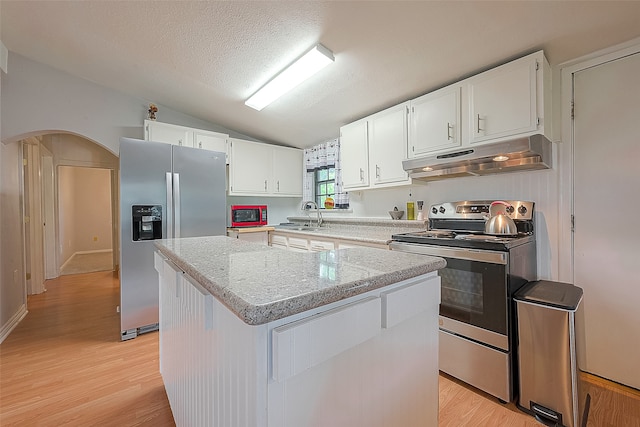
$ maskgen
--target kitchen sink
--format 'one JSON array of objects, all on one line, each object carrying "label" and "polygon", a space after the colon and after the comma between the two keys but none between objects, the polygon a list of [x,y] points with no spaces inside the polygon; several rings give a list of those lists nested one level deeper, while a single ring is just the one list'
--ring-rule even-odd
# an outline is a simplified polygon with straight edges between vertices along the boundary
[{"label": "kitchen sink", "polygon": [[275,226],[276,229],[286,230],[301,231],[307,231],[311,232],[320,230],[320,227],[319,227],[315,225],[302,225],[294,223],[282,223],[280,224]]}]

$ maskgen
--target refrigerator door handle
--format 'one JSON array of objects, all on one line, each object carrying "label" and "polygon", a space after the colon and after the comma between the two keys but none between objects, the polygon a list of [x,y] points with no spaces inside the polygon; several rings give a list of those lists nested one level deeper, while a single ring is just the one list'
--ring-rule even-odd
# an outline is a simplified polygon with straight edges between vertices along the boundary
[{"label": "refrigerator door handle", "polygon": [[167,171],[166,176],[166,198],[167,202],[166,207],[165,218],[166,218],[165,222],[167,233],[167,238],[172,240],[173,236],[173,190],[172,173]]},{"label": "refrigerator door handle", "polygon": [[181,221],[180,216],[180,179],[179,181],[180,173],[173,173],[174,187],[174,207],[175,211],[174,218],[175,238],[180,238],[180,225]]}]

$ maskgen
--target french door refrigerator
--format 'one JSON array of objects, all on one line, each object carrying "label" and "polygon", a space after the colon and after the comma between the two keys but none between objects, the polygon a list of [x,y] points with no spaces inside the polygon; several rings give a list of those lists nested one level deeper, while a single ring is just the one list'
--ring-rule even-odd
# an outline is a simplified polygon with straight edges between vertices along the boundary
[{"label": "french door refrigerator", "polygon": [[159,315],[159,298],[158,275],[154,268],[154,240],[159,239],[221,235],[226,235],[226,178],[225,153],[121,137],[119,154],[120,164],[120,296],[121,340],[134,339],[138,334],[158,329]]}]

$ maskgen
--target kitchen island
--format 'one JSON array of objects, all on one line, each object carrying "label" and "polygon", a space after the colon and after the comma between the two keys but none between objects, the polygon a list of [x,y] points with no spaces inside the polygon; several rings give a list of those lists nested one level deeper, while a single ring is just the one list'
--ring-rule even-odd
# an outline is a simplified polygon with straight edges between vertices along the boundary
[{"label": "kitchen island", "polygon": [[220,236],[157,241],[155,262],[160,278],[160,369],[177,425],[301,427],[308,426],[414,426],[437,425],[438,391],[438,307],[441,295],[437,270],[445,266],[444,259],[369,248],[358,248],[312,253],[296,253]]}]

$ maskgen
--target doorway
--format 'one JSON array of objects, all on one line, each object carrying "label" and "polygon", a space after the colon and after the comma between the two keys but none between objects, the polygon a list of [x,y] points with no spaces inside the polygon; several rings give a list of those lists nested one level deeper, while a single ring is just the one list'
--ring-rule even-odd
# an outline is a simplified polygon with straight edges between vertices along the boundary
[{"label": "doorway", "polygon": [[60,275],[65,275],[114,270],[112,231],[113,227],[112,208],[111,170],[103,168],[68,166],[58,166],[58,221],[61,258]]}]

